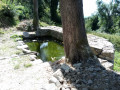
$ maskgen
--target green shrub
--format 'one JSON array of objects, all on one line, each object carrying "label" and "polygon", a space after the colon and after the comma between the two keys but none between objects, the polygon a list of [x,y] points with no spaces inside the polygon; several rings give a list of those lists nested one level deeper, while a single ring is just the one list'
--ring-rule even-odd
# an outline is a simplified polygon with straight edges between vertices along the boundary
[{"label": "green shrub", "polygon": [[0,10],[0,27],[4,27],[11,26],[16,24],[16,20],[17,22],[15,15],[16,17],[16,11],[15,11],[13,6],[12,5],[8,5],[3,3],[0,3],[0,7],[1,5]]},{"label": "green shrub", "polygon": [[0,1],[0,27],[5,27],[9,26],[7,27],[15,25],[19,22],[19,20],[25,19],[29,19],[30,17],[30,10],[31,12],[30,8],[26,7],[28,6],[23,6],[20,2],[19,4],[16,0],[10,1],[12,0],[4,0]]}]

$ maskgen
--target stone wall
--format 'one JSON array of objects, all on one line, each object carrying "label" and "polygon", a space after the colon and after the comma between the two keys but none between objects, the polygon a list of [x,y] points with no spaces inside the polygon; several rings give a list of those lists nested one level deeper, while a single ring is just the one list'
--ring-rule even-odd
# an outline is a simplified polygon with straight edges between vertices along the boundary
[{"label": "stone wall", "polygon": [[[99,60],[103,65],[104,66],[108,66],[109,68],[113,68],[114,58],[114,50],[115,52],[113,44],[106,39],[104,39],[104,38],[89,34],[87,36],[89,44],[93,52],[99,59]],[[31,33],[33,34],[31,34],[27,32],[24,32],[23,34],[24,38],[32,38],[34,39],[35,37],[50,36],[51,36],[62,41],[63,39],[63,32],[61,27],[51,26],[47,26],[49,27],[40,27],[42,28],[37,31],[36,30],[36,34]]]},{"label": "stone wall", "polygon": [[[114,48],[113,44],[106,39],[104,39],[104,38],[89,34],[87,35],[89,44],[92,50],[97,57],[104,59],[113,61],[114,59]],[[51,26],[47,27],[42,27],[41,30],[37,31],[36,33],[37,37],[44,36],[51,36],[56,38],[62,41],[63,39],[63,32],[61,27]]]}]

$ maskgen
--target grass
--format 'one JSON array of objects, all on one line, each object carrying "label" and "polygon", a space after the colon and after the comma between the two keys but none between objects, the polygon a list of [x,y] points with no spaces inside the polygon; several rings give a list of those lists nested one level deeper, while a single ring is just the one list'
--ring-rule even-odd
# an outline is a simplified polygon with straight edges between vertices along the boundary
[{"label": "grass", "polygon": [[14,69],[22,69],[27,68],[32,66],[31,62],[30,64],[30,59],[28,55],[22,55],[24,56],[16,57],[12,58],[12,61]]},{"label": "grass", "polygon": [[50,26],[50,25],[44,22],[40,21],[40,25],[41,27]]},{"label": "grass", "polygon": [[5,33],[4,30],[0,28],[0,34],[4,34]]},{"label": "grass", "polygon": [[115,54],[114,65],[114,70],[116,71],[120,71],[120,52],[117,52],[116,50]]},{"label": "grass", "polygon": [[103,33],[91,32],[88,34],[91,34],[102,37],[107,39],[114,44],[115,49],[115,53],[114,64],[114,70],[116,71],[120,71],[120,36],[116,35],[114,35]]},{"label": "grass", "polygon": [[30,63],[28,63],[23,65],[25,66],[23,67],[27,68],[32,66],[32,64]]},{"label": "grass", "polygon": [[15,70],[20,68],[20,64],[18,64],[14,66],[14,68]]}]

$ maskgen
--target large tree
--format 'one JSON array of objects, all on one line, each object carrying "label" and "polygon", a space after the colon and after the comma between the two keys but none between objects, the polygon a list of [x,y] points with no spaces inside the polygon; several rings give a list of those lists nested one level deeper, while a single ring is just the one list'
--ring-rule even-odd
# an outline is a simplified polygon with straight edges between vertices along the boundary
[{"label": "large tree", "polygon": [[66,57],[68,61],[69,62],[73,64],[79,62],[84,63],[88,62],[86,63],[92,63],[92,64],[96,62],[97,61],[98,61],[96,57],[93,54],[89,46],[87,39],[85,28],[84,21],[83,8],[83,4],[82,0],[60,0],[60,5],[62,21],[63,31],[63,38],[65,51]]},{"label": "large tree", "polygon": [[33,28],[36,32],[38,30],[39,24],[38,11],[38,0],[33,0],[34,8],[33,13],[34,11],[33,15],[34,13],[33,22]]}]

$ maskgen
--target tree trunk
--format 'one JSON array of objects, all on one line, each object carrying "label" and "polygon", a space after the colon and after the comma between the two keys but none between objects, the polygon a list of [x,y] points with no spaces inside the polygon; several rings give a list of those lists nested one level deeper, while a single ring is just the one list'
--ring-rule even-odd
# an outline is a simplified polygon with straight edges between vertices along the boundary
[{"label": "tree trunk", "polygon": [[85,28],[84,22],[83,7],[82,0],[60,0],[60,5],[62,21],[63,31],[63,38],[64,46],[66,57],[68,61],[69,62],[73,64],[79,62],[84,63],[88,62],[86,63],[96,63],[94,62],[98,61],[96,57],[97,56],[94,56],[89,46],[87,39]]},{"label": "tree trunk", "polygon": [[38,13],[38,0],[33,0],[34,8],[33,13],[34,11],[33,15],[34,13],[33,22],[33,30],[37,31],[39,26],[39,22]]}]

